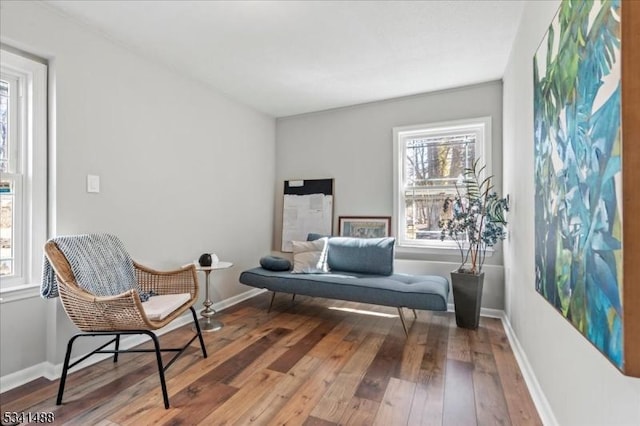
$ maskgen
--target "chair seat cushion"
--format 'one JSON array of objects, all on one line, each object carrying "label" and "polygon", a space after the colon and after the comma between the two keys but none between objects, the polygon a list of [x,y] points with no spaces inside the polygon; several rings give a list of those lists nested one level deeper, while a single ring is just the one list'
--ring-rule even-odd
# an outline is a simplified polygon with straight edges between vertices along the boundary
[{"label": "chair seat cushion", "polygon": [[142,303],[142,306],[148,319],[156,321],[162,320],[168,316],[188,301],[190,300],[191,296],[189,293],[177,294],[161,295],[150,297],[148,301]]}]

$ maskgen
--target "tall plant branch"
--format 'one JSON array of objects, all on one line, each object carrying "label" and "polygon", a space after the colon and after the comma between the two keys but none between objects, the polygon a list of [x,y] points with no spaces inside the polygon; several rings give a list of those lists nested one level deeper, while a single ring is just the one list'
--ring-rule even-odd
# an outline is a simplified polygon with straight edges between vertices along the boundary
[{"label": "tall plant branch", "polygon": [[498,198],[497,194],[493,192],[492,175],[482,179],[481,177],[485,170],[485,166],[478,168],[479,160],[475,160],[470,167],[464,169],[462,185],[463,192],[458,184],[455,185],[456,191],[455,198],[448,197],[443,206],[443,212],[444,218],[440,220],[441,232],[441,241],[448,237],[454,240],[460,252],[462,262],[459,270],[464,271],[464,265],[470,262],[470,267],[467,271],[473,274],[480,274],[486,258],[487,249],[506,237],[503,227],[507,224],[504,218],[504,212],[508,211],[508,198]]}]

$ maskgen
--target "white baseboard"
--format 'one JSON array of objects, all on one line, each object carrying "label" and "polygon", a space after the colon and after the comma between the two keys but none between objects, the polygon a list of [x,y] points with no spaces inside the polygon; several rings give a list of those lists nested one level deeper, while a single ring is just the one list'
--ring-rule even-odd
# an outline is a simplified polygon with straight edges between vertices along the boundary
[{"label": "white baseboard", "polygon": [[[504,311],[495,309],[481,308],[481,315],[487,317],[498,318],[502,320],[506,334],[519,367],[542,421],[545,426],[557,426],[558,423],[529,363]],[[40,377],[44,377],[50,380],[55,380],[60,377],[62,369],[62,363],[58,364],[44,362],[16,372],[0,377],[0,390],[4,392],[27,383]],[[246,300],[266,291],[265,289],[256,288],[216,303],[212,306],[215,310],[220,311]],[[157,331],[158,336],[192,322],[191,314],[189,313],[177,319],[167,326]],[[127,350],[148,340],[147,336],[129,336],[121,340],[121,347]],[[87,367],[109,357],[109,353],[94,356],[81,363],[74,369]],[[453,312],[453,304],[448,304],[448,310]]]},{"label": "white baseboard", "polygon": [[217,311],[223,310],[227,308],[235,305],[245,300],[252,298],[257,295],[268,291],[266,289],[258,288],[253,288],[249,290],[216,303],[214,303],[213,308]]},{"label": "white baseboard", "polygon": [[[43,362],[13,373],[0,377],[0,392],[5,392],[39,378],[44,377],[50,380],[56,380],[61,376],[62,370],[62,363],[56,364],[49,362]],[[213,309],[220,311],[246,300],[266,291],[267,290],[255,288],[213,304]],[[191,313],[187,312],[186,314],[178,318],[165,327],[156,331],[157,336],[162,335],[185,325],[193,322]],[[121,339],[120,347],[123,349],[130,349],[149,340],[149,337],[142,335],[132,335]],[[96,354],[74,367],[73,371],[92,365],[113,356],[109,354]],[[83,356],[79,356],[71,360],[72,363]],[[199,306],[194,306],[194,310],[199,311]]]},{"label": "white baseboard", "polygon": [[525,353],[517,338],[508,318],[503,311],[501,318],[504,326],[505,332],[528,389],[532,397],[534,403],[544,426],[557,426],[558,422],[544,393],[536,377]]},{"label": "white baseboard", "polygon": [[1,377],[0,378],[0,391],[5,392],[41,377],[46,377],[46,373],[54,366],[48,362],[43,362]]},{"label": "white baseboard", "polygon": [[[176,329],[182,326],[193,323],[192,313],[188,312],[161,329],[155,331],[156,336],[160,336]],[[130,335],[132,336],[123,337],[120,342],[120,349],[125,350],[129,349],[151,340],[146,335]],[[50,380],[57,380],[62,375],[62,363],[54,364],[47,362],[47,370],[41,375]],[[73,367],[74,372],[80,369],[90,366],[113,356],[110,354],[97,354]],[[70,360],[71,364],[84,355],[81,355]]]},{"label": "white baseboard", "polygon": [[[504,315],[504,311],[498,309],[486,308],[481,308],[480,314],[481,316],[494,318],[503,319]],[[454,304],[449,302],[447,311],[450,312],[455,312]]]},{"label": "white baseboard", "polygon": [[[544,394],[523,349],[518,340],[504,311],[502,310],[486,308],[481,308],[481,316],[496,318],[501,320],[511,347],[528,389],[541,419],[545,426],[557,426],[558,423]],[[450,303],[448,307],[448,312],[454,312],[454,304]]]}]

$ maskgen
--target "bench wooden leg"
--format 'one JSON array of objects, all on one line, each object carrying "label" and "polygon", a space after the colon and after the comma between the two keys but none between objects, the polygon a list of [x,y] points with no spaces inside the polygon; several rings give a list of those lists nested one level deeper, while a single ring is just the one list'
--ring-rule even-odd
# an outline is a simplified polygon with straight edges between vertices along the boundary
[{"label": "bench wooden leg", "polygon": [[417,313],[415,309],[412,309],[412,310],[414,314],[414,319],[417,319]]}]

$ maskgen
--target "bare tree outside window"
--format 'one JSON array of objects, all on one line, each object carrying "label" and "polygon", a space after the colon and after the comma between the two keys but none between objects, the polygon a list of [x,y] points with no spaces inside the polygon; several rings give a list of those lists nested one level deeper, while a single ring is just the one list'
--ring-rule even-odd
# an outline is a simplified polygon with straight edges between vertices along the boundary
[{"label": "bare tree outside window", "polygon": [[3,177],[0,181],[0,276],[8,276],[13,274],[13,217],[14,193],[10,180],[4,179],[4,175],[10,171],[9,121],[9,82],[0,79],[0,172],[3,173]]},{"label": "bare tree outside window", "polygon": [[8,117],[9,83],[0,79],[0,172],[8,172]]},{"label": "bare tree outside window", "polygon": [[456,185],[462,183],[465,169],[471,167],[477,157],[490,158],[491,117],[481,117],[469,119],[394,128],[394,230],[398,239],[399,246],[416,247],[446,248],[450,246],[440,241],[441,229],[439,225],[443,215],[443,206],[446,198],[456,196]]},{"label": "bare tree outside window", "polygon": [[475,157],[476,134],[456,134],[444,136],[415,138],[406,140],[406,161],[405,208],[407,225],[406,234],[406,239],[423,239],[438,240],[440,236],[439,222],[442,212],[442,206],[446,197],[455,194],[455,184],[460,180],[465,168],[472,164]]}]

